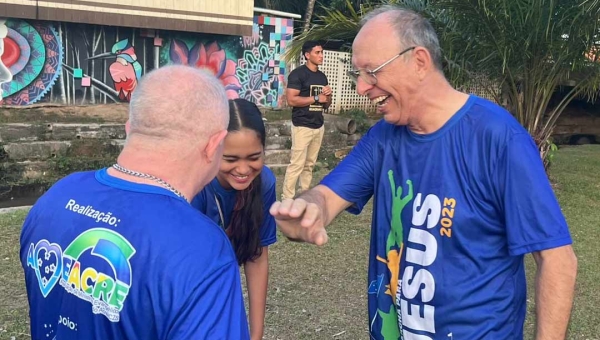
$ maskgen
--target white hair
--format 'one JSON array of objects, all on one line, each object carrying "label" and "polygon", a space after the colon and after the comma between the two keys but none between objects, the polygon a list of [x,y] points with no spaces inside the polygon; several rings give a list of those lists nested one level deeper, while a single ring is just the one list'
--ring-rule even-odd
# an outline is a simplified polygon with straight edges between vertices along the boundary
[{"label": "white hair", "polygon": [[384,14],[387,22],[391,24],[399,40],[401,45],[407,48],[413,46],[421,46],[428,50],[437,69],[442,70],[442,54],[437,35],[433,27],[430,22],[415,12],[411,10],[394,5],[383,5],[369,12],[361,18],[360,27],[361,27],[374,18]]},{"label": "white hair", "polygon": [[155,70],[144,75],[132,94],[129,111],[130,131],[131,136],[143,136],[158,140],[164,140],[190,146],[205,140],[214,133],[227,129],[229,121],[229,105],[224,86],[213,74],[205,70],[193,67],[181,65],[170,65]]}]

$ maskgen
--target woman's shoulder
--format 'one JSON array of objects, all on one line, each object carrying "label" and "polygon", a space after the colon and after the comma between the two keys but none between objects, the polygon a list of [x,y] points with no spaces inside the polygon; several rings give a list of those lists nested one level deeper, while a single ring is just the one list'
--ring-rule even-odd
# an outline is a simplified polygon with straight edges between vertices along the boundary
[{"label": "woman's shoulder", "polygon": [[261,184],[263,196],[274,195],[276,195],[274,193],[276,189],[276,177],[270,168],[269,168],[265,165],[262,170],[261,173]]},{"label": "woman's shoulder", "polygon": [[276,177],[272,171],[268,166],[264,165],[262,170],[261,173],[261,179],[263,184],[267,187],[274,187],[276,183]]},{"label": "woman's shoulder", "polygon": [[192,199],[191,204],[194,208],[204,211],[208,197],[213,197],[215,193],[214,194],[214,189],[212,186],[212,182],[210,182]]}]

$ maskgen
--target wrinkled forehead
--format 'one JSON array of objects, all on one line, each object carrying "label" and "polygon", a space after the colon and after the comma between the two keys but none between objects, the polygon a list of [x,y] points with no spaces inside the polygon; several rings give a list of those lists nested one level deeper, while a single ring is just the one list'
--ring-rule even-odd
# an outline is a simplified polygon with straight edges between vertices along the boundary
[{"label": "wrinkled forehead", "polygon": [[395,53],[398,53],[399,45],[396,35],[392,33],[390,27],[384,23],[377,22],[367,24],[360,30],[355,39],[352,46],[352,65],[356,68],[372,68],[379,65]]}]

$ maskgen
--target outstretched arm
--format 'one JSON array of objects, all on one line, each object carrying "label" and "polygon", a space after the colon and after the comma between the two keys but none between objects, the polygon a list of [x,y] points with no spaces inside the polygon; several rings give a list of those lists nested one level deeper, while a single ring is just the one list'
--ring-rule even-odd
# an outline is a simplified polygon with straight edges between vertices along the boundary
[{"label": "outstretched arm", "polygon": [[275,218],[282,232],[288,239],[299,242],[306,242],[318,245],[324,245],[327,241],[327,235],[325,230],[325,226],[329,225],[340,213],[352,204],[346,201],[336,194],[330,189],[323,185],[318,185],[312,189],[304,192],[295,199],[289,199],[282,202],[275,202],[272,206],[270,212]]}]

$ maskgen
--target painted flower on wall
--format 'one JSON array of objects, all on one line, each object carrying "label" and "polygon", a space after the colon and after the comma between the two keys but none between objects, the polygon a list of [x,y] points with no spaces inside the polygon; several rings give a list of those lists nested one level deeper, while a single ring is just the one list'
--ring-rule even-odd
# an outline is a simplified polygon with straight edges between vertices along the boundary
[{"label": "painted flower on wall", "polygon": [[236,62],[227,59],[225,51],[215,42],[211,43],[208,47],[198,41],[190,50],[186,43],[177,39],[171,41],[169,55],[170,61],[177,64],[181,64],[193,66],[210,70],[214,75],[220,79],[226,90],[229,99],[234,99],[239,97],[238,91],[241,89],[241,85],[236,75]]}]

